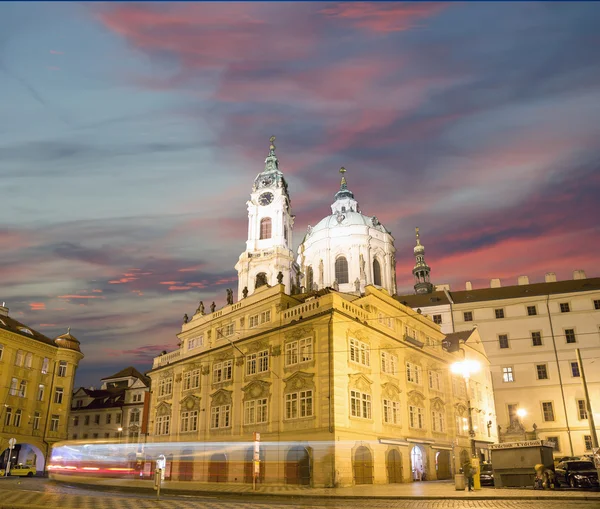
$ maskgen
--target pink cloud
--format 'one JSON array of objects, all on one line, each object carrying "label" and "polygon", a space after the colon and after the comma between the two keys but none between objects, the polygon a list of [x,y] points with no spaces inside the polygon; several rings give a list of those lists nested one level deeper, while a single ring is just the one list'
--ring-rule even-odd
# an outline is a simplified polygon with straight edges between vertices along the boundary
[{"label": "pink cloud", "polygon": [[179,283],[181,283],[181,281],[162,281],[164,282],[159,282],[159,284],[164,285],[175,285]]},{"label": "pink cloud", "polygon": [[46,308],[46,304],[42,302],[30,302],[29,305],[31,310],[45,310]]},{"label": "pink cloud", "polygon": [[179,291],[188,290],[192,288],[192,286],[170,286],[168,289],[168,290],[173,291]]},{"label": "pink cloud", "polygon": [[207,286],[207,282],[190,282],[185,284],[188,285],[186,286],[201,288],[206,288]]},{"label": "pink cloud", "polygon": [[48,323],[42,323],[38,325],[40,326],[38,327],[56,327],[57,325],[58,324]]},{"label": "pink cloud", "polygon": [[57,298],[69,300],[74,299],[105,299],[105,297],[104,296],[80,295],[63,295],[61,296],[57,296]]},{"label": "pink cloud", "polygon": [[213,284],[215,285],[219,285],[237,281],[237,276],[233,277],[227,278],[222,278],[218,280]]},{"label": "pink cloud", "polygon": [[103,290],[101,289],[93,289],[92,292],[95,293],[103,293]]},{"label": "pink cloud", "polygon": [[195,272],[202,269],[205,266],[201,265],[196,265],[196,266],[178,269],[178,272]]}]

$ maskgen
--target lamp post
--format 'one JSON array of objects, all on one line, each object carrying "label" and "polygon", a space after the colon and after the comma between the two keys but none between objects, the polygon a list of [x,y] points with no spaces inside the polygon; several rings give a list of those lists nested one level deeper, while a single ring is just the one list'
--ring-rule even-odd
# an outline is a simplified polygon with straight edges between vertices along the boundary
[{"label": "lamp post", "polygon": [[462,375],[465,382],[468,411],[468,421],[470,442],[471,454],[472,458],[476,456],[475,438],[475,432],[473,426],[470,392],[470,385],[469,383],[471,374],[478,372],[480,368],[479,362],[472,360],[466,360],[466,353],[464,349],[462,349],[464,357],[462,361],[453,363],[451,369],[453,373]]},{"label": "lamp post", "polygon": [[122,433],[123,429],[124,428],[120,427],[118,428],[119,438],[118,436],[119,441],[119,445],[122,441]]}]

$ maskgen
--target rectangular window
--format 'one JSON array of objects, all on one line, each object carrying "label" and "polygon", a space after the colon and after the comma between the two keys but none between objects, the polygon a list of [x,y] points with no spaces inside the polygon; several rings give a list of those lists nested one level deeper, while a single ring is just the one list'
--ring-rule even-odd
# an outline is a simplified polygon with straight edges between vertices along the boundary
[{"label": "rectangular window", "polygon": [[549,436],[544,439],[548,442],[549,442],[552,444],[555,451],[560,451],[560,444],[559,437],[555,436]]},{"label": "rectangular window", "polygon": [[130,424],[139,424],[140,420],[140,410],[138,409],[134,409],[130,412],[129,419]]},{"label": "rectangular window", "polygon": [[78,426],[79,424],[79,416],[74,416],[73,420],[73,424],[74,426]]},{"label": "rectangular window", "polygon": [[560,303],[560,309],[561,313],[565,313],[570,312],[570,307],[569,303]]},{"label": "rectangular window", "polygon": [[591,435],[584,435],[584,445],[585,451],[591,451],[593,446],[592,439]]},{"label": "rectangular window", "polygon": [[536,316],[537,314],[537,309],[535,305],[531,305],[533,306],[527,306],[527,312],[528,316]]},{"label": "rectangular window", "polygon": [[112,414],[106,414],[106,418],[105,420],[106,424],[111,424],[112,418]]},{"label": "rectangular window", "polygon": [[385,399],[383,401],[383,411],[384,423],[388,424],[397,425],[400,423],[400,411],[399,402]]},{"label": "rectangular window", "polygon": [[246,375],[248,376],[269,371],[269,350],[264,350],[259,352],[251,354],[246,356]]},{"label": "rectangular window", "polygon": [[200,384],[200,372],[199,368],[194,370],[185,372],[183,376],[183,391],[199,388]]},{"label": "rectangular window", "polygon": [[503,382],[514,382],[513,369],[512,367],[503,367],[502,370],[503,378]]},{"label": "rectangular window", "polygon": [[46,374],[48,373],[49,365],[49,358],[44,358],[42,364],[42,368],[41,370],[42,374]]},{"label": "rectangular window", "polygon": [[39,430],[40,424],[41,415],[39,412],[35,412],[34,414],[33,421],[33,430]]},{"label": "rectangular window", "polygon": [[94,423],[97,425],[101,424],[100,423],[100,415],[98,414],[97,413],[94,417]]},{"label": "rectangular window", "polygon": [[508,335],[504,334],[502,334],[498,336],[499,343],[499,347],[502,349],[506,349],[509,348],[509,344]]},{"label": "rectangular window", "polygon": [[59,377],[66,377],[67,375],[67,362],[65,361],[59,361],[58,374]]},{"label": "rectangular window", "polygon": [[22,350],[18,350],[16,354],[15,361],[15,365],[20,367],[21,366],[23,365],[24,357],[24,353]]},{"label": "rectangular window", "polygon": [[27,386],[27,382],[26,380],[22,380],[20,383],[19,390],[19,396],[24,398],[25,396],[26,398]]},{"label": "rectangular window", "polygon": [[305,362],[312,361],[313,357],[313,351],[312,338],[306,338],[286,343],[285,348],[285,365],[289,366]]},{"label": "rectangular window", "polygon": [[192,411],[186,411],[181,413],[181,424],[180,426],[181,432],[192,432],[197,431],[198,427],[198,413],[197,409]]},{"label": "rectangular window", "polygon": [[355,417],[363,418],[367,419],[371,419],[371,396],[368,394],[353,390],[351,390],[351,415]]},{"label": "rectangular window", "polygon": [[168,435],[170,432],[170,415],[165,415],[163,416],[157,416],[156,421],[156,435]]},{"label": "rectangular window", "polygon": [[271,311],[269,310],[267,311],[263,311],[260,315],[261,324],[264,323],[270,322],[271,320]]},{"label": "rectangular window", "polygon": [[578,399],[577,402],[578,416],[579,420],[586,420],[588,419],[588,415],[585,400]]},{"label": "rectangular window", "polygon": [[93,438],[96,439],[100,436],[99,435],[98,433],[93,433]]},{"label": "rectangular window", "polygon": [[435,324],[441,325],[442,323],[442,315],[440,314],[436,314],[438,315],[433,315],[433,320]]},{"label": "rectangular window", "polygon": [[572,361],[570,362],[571,372],[573,377],[580,377],[580,374],[579,365],[577,361]]},{"label": "rectangular window", "polygon": [[551,402],[542,402],[543,417],[543,421],[546,422],[551,422],[555,420],[554,417],[553,403]]},{"label": "rectangular window", "polygon": [[432,411],[432,430],[438,432],[444,432],[445,430],[445,417],[443,412],[436,411]]},{"label": "rectangular window", "polygon": [[[593,301],[595,311],[596,310],[600,310],[600,299],[597,299]],[[1,354],[0,357],[1,359]]]},{"label": "rectangular window", "polygon": [[12,415],[12,408],[10,407],[6,407],[5,420],[4,425],[6,426],[10,426]]},{"label": "rectangular window", "polygon": [[158,395],[159,397],[166,396],[172,394],[172,380],[174,380],[170,377],[171,378],[165,378],[160,380],[158,386]]},{"label": "rectangular window", "polygon": [[58,404],[62,404],[63,400],[64,393],[64,389],[59,387],[55,388],[54,403]]},{"label": "rectangular window", "polygon": [[545,364],[537,364],[536,367],[537,378],[540,380],[548,379],[547,365]]},{"label": "rectangular window", "polygon": [[0,345],[0,361],[2,361],[3,355],[4,347],[1,343]]},{"label": "rectangular window", "polygon": [[350,361],[366,366],[370,366],[370,348],[367,344],[352,338],[350,341]]},{"label": "rectangular window", "polygon": [[422,367],[410,362],[406,362],[406,369],[407,381],[413,383],[420,385],[422,384]]},{"label": "rectangular window", "polygon": [[18,392],[18,379],[13,377],[11,380],[11,383],[9,393],[12,396],[16,396]]},{"label": "rectangular window", "polygon": [[576,343],[576,340],[575,333],[574,329],[565,329],[565,333],[566,343]]},{"label": "rectangular window", "polygon": [[473,321],[473,313],[470,311],[468,311],[463,313],[464,320],[465,322],[469,322]]},{"label": "rectangular window", "polygon": [[13,425],[15,427],[20,427],[21,423],[22,412],[19,408],[18,411],[17,409],[14,416]]},{"label": "rectangular window", "polygon": [[[106,439],[110,438],[110,433],[105,433],[104,436],[105,440]],[[73,436],[76,438],[76,435]]]},{"label": "rectangular window", "polygon": [[32,366],[32,361],[33,357],[32,353],[27,353],[25,357],[25,359],[24,364],[26,368],[31,368]]},{"label": "rectangular window", "polygon": [[425,413],[424,409],[416,406],[410,405],[409,408],[409,427],[416,429],[425,429],[425,418],[424,420]]},{"label": "rectangular window", "polygon": [[122,414],[118,413],[117,415],[116,413],[116,421],[115,419],[116,424],[121,424]]},{"label": "rectangular window", "polygon": [[429,373],[429,388],[433,390],[441,391],[442,389],[441,377],[440,373],[436,371],[430,370]]},{"label": "rectangular window", "polygon": [[232,336],[234,333],[234,324],[233,322],[228,324],[223,327],[223,335],[226,337]]},{"label": "rectangular window", "polygon": [[249,317],[249,324],[250,328],[253,328],[258,326],[259,324],[259,314],[252,316]]},{"label": "rectangular window", "polygon": [[90,424],[90,416],[88,415],[87,414],[84,418],[84,425],[87,426]]},{"label": "rectangular window", "polygon": [[213,383],[218,383],[231,380],[232,378],[232,374],[233,360],[225,360],[227,361],[217,362],[213,364]]},{"label": "rectangular window", "polygon": [[394,355],[390,354],[386,352],[381,352],[381,372],[392,375],[397,375],[398,371],[398,357]]},{"label": "rectangular window", "polygon": [[223,405],[219,406],[215,406],[211,407],[211,429],[217,429],[228,428],[230,425],[230,420],[231,416],[230,405]]},{"label": "rectangular window", "polygon": [[494,310],[496,319],[502,319],[505,317],[504,313],[504,309],[500,308],[501,309],[496,309]]},{"label": "rectangular window", "polygon": [[252,400],[244,402],[244,425],[259,424],[268,422],[267,409],[267,398],[262,398],[260,399]]},{"label": "rectangular window", "polygon": [[531,332],[532,346],[542,346],[542,341],[541,332],[537,331],[533,332]]},{"label": "rectangular window", "polygon": [[51,418],[51,422],[50,431],[55,432],[57,432],[59,428],[59,416],[57,415],[52,415]]},{"label": "rectangular window", "polygon": [[313,415],[313,390],[307,390],[294,393],[289,393],[285,395],[286,411],[286,419],[296,419],[305,417],[309,417]]}]

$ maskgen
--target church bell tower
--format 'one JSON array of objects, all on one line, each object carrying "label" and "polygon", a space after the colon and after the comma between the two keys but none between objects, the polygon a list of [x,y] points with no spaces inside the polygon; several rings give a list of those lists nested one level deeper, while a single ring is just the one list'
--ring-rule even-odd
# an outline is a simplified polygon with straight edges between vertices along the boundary
[{"label": "church bell tower", "polygon": [[269,154],[265,161],[265,169],[255,179],[250,198],[247,203],[248,217],[248,235],[245,252],[241,254],[235,267],[238,273],[238,300],[253,293],[258,288],[265,285],[273,286],[279,283],[278,276],[280,272],[283,276],[281,283],[285,285],[286,293],[290,294],[294,292],[298,282],[298,268],[291,248],[294,217],[291,213],[290,200],[287,183],[279,167],[279,161],[275,153],[274,135],[270,139]]},{"label": "church bell tower", "polygon": [[414,252],[416,263],[412,271],[414,276],[415,283],[414,287],[417,294],[423,294],[432,293],[434,289],[433,285],[430,281],[430,276],[431,268],[426,264],[424,254],[425,256],[425,249],[420,240],[419,227],[415,228],[416,236],[416,245],[414,248]]}]

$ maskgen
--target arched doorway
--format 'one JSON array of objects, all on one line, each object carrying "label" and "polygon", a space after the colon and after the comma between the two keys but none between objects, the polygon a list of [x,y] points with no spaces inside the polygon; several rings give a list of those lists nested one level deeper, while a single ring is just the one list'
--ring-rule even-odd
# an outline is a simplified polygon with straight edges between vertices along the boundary
[{"label": "arched doorway", "polygon": [[[253,477],[254,467],[253,463],[254,459],[254,447],[247,448],[244,466],[244,483],[253,483]],[[257,483],[264,483],[265,473],[265,454],[264,450],[260,450],[259,454],[260,462],[260,470],[256,480]]]},{"label": "arched doorway", "polygon": [[208,473],[208,482],[228,482],[228,467],[226,455],[221,453],[217,453],[212,455],[210,459]]},{"label": "arched doorway", "polygon": [[402,473],[402,469],[401,454],[395,449],[393,449],[388,452],[387,471],[388,469],[388,483],[403,483]]},{"label": "arched doorway", "polygon": [[414,446],[411,452],[411,463],[412,475],[413,481],[420,481],[424,480],[425,470],[424,457],[422,449],[418,446]]},{"label": "arched doorway", "polygon": [[468,450],[463,449],[460,453],[460,464],[462,469],[462,465],[466,462],[469,461],[469,453],[466,451]]},{"label": "arched doorway", "polygon": [[304,447],[298,446],[289,450],[287,454],[285,466],[285,483],[287,484],[310,485],[311,476],[310,467],[310,458],[307,450]]},{"label": "arched doorway", "polygon": [[438,451],[436,454],[436,467],[437,479],[440,480],[447,479],[451,478],[450,467],[450,455],[449,451]]},{"label": "arched doorway", "polygon": [[[45,460],[44,455],[40,449],[33,445],[25,443],[21,444],[17,443],[12,450],[11,461],[12,466],[20,464],[35,466],[38,473],[40,474],[44,472],[45,464]],[[5,469],[9,458],[9,449],[7,448],[0,455],[0,468]]]},{"label": "arched doorway", "polygon": [[187,449],[182,451],[179,463],[179,480],[184,481],[191,481],[193,478],[193,472],[194,468],[193,461],[193,450]]},{"label": "arched doorway", "polygon": [[354,478],[355,484],[373,484],[373,460],[371,452],[366,446],[361,446],[355,451],[354,466]]}]

